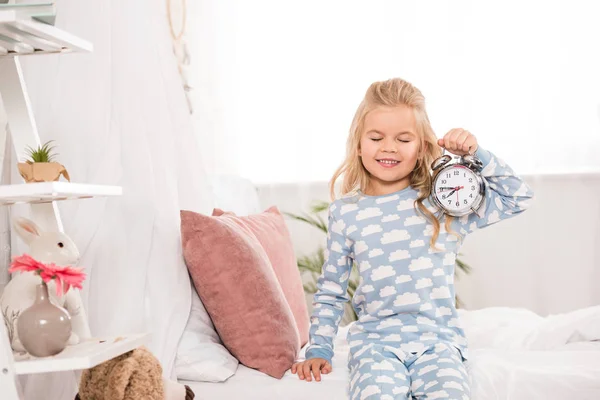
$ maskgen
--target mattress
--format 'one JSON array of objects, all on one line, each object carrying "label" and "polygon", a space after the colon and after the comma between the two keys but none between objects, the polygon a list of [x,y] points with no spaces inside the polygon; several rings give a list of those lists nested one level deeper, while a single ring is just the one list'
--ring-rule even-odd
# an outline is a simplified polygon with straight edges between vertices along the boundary
[{"label": "mattress", "polygon": [[[600,399],[600,341],[587,341],[566,344],[551,350],[516,350],[481,348],[470,349],[470,359],[467,366],[471,379],[472,400],[504,400],[561,399],[596,400]],[[345,337],[348,327],[344,327],[339,330],[335,343],[335,355],[333,359],[333,372],[324,376],[321,382],[308,382],[299,380],[297,376],[288,372],[279,380],[252,369],[240,365],[235,375],[222,383],[213,383],[180,381],[192,387],[198,400],[232,400],[236,399],[263,400],[275,399],[290,400],[322,399],[327,400],[347,399],[348,372],[347,368],[348,346]]]}]

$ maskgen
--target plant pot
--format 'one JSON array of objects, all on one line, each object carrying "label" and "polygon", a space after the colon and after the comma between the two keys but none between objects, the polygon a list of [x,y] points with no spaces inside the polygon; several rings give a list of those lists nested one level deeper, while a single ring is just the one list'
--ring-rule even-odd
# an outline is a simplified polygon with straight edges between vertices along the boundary
[{"label": "plant pot", "polygon": [[70,177],[66,169],[62,164],[55,162],[25,162],[23,163],[18,163],[19,173],[27,183],[38,182],[45,182],[58,181],[61,174],[63,175],[66,180],[70,181]]},{"label": "plant pot", "polygon": [[33,305],[22,312],[18,318],[17,323],[17,332],[22,345],[28,353],[36,357],[45,357],[55,355],[63,351],[71,334],[72,328],[70,315],[66,310],[51,303],[48,296],[48,288],[45,282],[40,283],[42,284],[36,286],[36,299]]}]

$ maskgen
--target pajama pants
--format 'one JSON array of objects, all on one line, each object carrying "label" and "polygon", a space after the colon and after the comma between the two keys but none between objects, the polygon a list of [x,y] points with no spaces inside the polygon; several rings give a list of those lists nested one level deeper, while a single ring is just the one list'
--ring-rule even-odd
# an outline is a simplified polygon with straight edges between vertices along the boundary
[{"label": "pajama pants", "polygon": [[468,400],[470,393],[469,377],[464,365],[460,352],[450,344],[439,342],[420,355],[416,354],[410,354],[405,358],[404,354],[400,354],[394,347],[379,343],[374,343],[358,348],[352,349],[349,362],[350,372],[349,399],[354,400],[438,399]]}]

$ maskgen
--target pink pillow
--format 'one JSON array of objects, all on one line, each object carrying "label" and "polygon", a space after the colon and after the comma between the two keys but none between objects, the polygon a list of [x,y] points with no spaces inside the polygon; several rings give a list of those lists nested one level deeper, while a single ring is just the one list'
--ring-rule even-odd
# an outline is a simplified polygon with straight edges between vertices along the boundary
[{"label": "pink pillow", "polygon": [[252,231],[266,252],[276,276],[294,316],[300,337],[300,345],[303,346],[308,342],[310,323],[301,276],[298,268],[291,237],[284,219],[276,206],[272,206],[262,213],[248,216],[237,216],[231,212],[226,212],[217,208],[213,210],[212,216],[226,216],[240,226],[246,227]]},{"label": "pink pillow", "polygon": [[269,260],[260,243],[251,230],[235,222],[233,218],[208,216],[189,211],[181,211],[181,227],[183,255],[196,289],[223,343],[241,363],[276,378],[281,378],[294,362],[300,349],[298,332],[292,313],[270,264]]}]

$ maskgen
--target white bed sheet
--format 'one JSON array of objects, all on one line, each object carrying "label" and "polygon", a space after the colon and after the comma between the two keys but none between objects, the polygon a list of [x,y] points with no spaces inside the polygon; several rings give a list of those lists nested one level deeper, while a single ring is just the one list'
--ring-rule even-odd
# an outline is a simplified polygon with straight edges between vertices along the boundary
[{"label": "white bed sheet", "polygon": [[[542,337],[547,344],[549,334],[540,336],[541,327],[548,326],[548,320],[531,315],[531,320],[522,310],[490,309],[485,312],[485,319],[493,318],[497,325],[492,334],[485,328],[486,334],[480,334],[482,318],[475,312],[471,315],[478,320],[469,326],[470,316],[464,315],[467,324],[464,328],[474,345],[470,350],[470,357],[467,367],[471,376],[472,400],[524,400],[541,399],[548,400],[558,399],[600,400],[600,341],[576,341],[560,345],[553,345],[552,349],[531,350],[513,343],[526,343],[531,348],[539,347],[540,341],[524,340],[533,337]],[[333,359],[333,371],[320,382],[303,382],[288,371],[280,381],[240,364],[236,374],[223,383],[211,383],[182,381],[194,390],[198,400],[242,399],[255,400],[281,399],[286,400],[304,400],[309,399],[342,400],[347,398],[348,372],[347,368],[348,346],[345,336],[349,327],[341,327],[335,342],[335,355]],[[516,337],[515,321],[530,329],[521,329],[522,337]],[[507,337],[512,335],[511,346],[492,337]],[[577,331],[577,324],[573,324],[573,331]],[[589,321],[589,314],[582,320]],[[539,324],[535,325],[533,320],[538,320]],[[497,347],[490,349],[490,343]],[[477,346],[486,344],[487,348]]]}]

